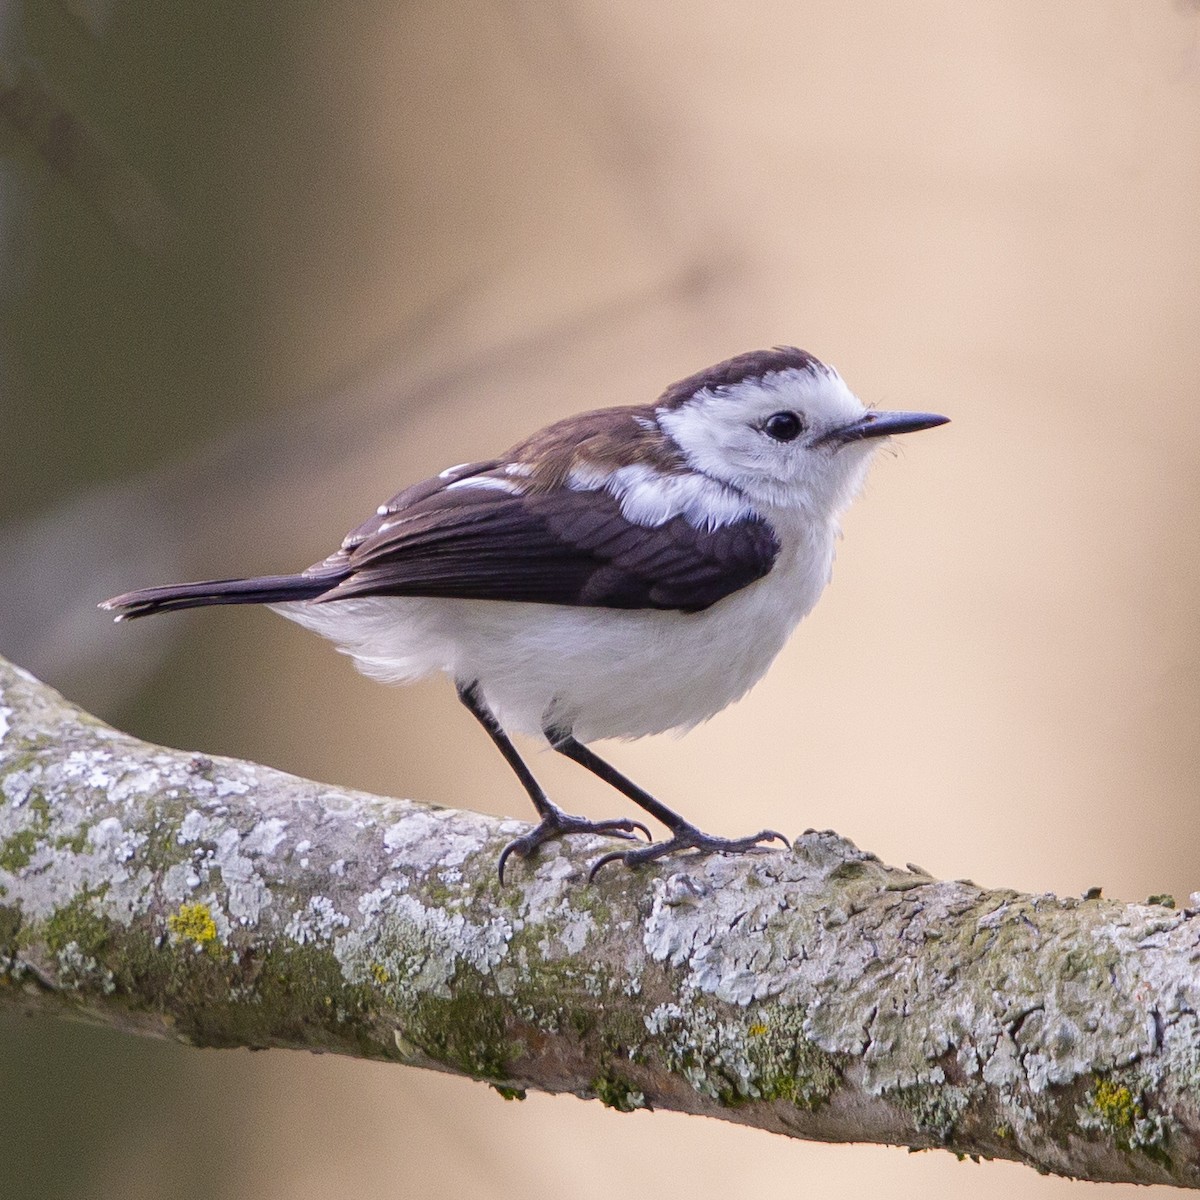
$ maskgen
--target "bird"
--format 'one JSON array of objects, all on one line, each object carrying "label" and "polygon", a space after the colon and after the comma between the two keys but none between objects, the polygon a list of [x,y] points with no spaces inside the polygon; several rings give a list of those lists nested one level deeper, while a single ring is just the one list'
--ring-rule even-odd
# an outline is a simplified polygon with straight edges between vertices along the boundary
[{"label": "bird", "polygon": [[[549,841],[573,834],[603,834],[634,843],[598,857],[588,878],[611,861],[637,867],[679,852],[739,854],[788,840],[774,829],[735,839],[705,833],[597,755],[588,743],[691,729],[738,699],[761,678],[830,579],[840,517],[860,489],[875,449],[894,436],[946,424],[948,418],[934,413],[884,411],[862,404],[833,368],[792,345],[737,355],[670,385],[654,403],[604,408],[566,417],[532,434],[498,457],[456,465],[401,491],[350,532],[331,555],[300,573],[186,583],[130,591],[100,604],[120,621],[201,606],[258,603],[329,639],[366,675],[393,684],[444,672],[520,781],[540,820],[504,847],[496,864],[502,885],[510,856],[527,859]],[[551,800],[511,741],[511,733],[530,734],[598,776],[664,826],[670,835],[656,842],[644,822],[626,817],[596,821],[568,813]]]}]

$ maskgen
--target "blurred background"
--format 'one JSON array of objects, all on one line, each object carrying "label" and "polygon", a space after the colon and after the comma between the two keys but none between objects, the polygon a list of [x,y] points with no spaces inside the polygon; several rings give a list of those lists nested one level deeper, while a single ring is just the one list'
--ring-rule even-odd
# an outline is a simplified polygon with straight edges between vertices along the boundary
[{"label": "blurred background", "polygon": [[[665,738],[607,748],[619,766],[713,832],[833,827],[886,859],[984,883],[1076,895],[1094,884],[1127,899],[1200,889],[1200,538],[1200,8],[1180,0],[985,0],[643,4],[628,0],[443,0],[439,4],[165,5],[142,0],[0,0],[0,650],[110,721],[156,742],[257,760],[348,786],[525,817],[528,801],[443,680],[394,691],[362,679],[327,645],[265,612],[228,609],[114,628],[93,605],[133,585],[303,568],[398,487],[450,464],[497,451],[540,424],[586,407],[651,399],[670,381],[746,348],[795,342],[835,365],[865,401],[948,412],[954,423],[883,455],[848,521],[832,587],[762,685],[681,744]],[[0,1193],[5,1196],[285,1198],[822,1195],[894,1197],[1124,1195],[1132,1190],[1043,1179],[1024,1168],[887,1149],[799,1144],[699,1118],[615,1113],[565,1097],[506,1104],[484,1085],[391,1067],[287,1053],[196,1052],[62,1024],[0,1022]],[[616,816],[611,794],[572,765],[540,757],[536,768],[568,809]]]}]

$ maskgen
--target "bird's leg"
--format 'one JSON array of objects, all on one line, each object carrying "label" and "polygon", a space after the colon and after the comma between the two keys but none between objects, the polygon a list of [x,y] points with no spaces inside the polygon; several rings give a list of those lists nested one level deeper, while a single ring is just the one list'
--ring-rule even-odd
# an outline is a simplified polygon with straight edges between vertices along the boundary
[{"label": "bird's leg", "polygon": [[501,853],[498,863],[499,882],[504,882],[504,870],[508,857],[513,853],[525,859],[545,842],[568,834],[579,833],[600,833],[634,840],[639,829],[651,841],[650,831],[640,822],[627,818],[595,822],[564,812],[552,802],[518,753],[483,698],[477,682],[465,683],[460,681],[456,683],[458,697],[485,729],[525,789],[541,818],[540,823],[529,833],[509,843]]},{"label": "bird's leg", "polygon": [[653,861],[678,850],[693,849],[702,853],[743,853],[765,842],[776,840],[790,847],[788,839],[774,830],[765,830],[755,835],[739,839],[727,839],[707,834],[664,805],[564,730],[548,728],[545,733],[553,748],[584,767],[632,800],[670,830],[673,836],[667,840],[629,851],[615,851],[602,856],[591,868],[589,879],[607,863],[620,860],[630,867]]}]

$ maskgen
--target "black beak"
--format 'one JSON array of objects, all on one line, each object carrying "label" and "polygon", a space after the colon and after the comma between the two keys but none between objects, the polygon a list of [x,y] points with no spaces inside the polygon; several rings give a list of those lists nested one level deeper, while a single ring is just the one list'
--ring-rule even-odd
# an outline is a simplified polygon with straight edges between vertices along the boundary
[{"label": "black beak", "polygon": [[843,443],[923,430],[948,423],[949,418],[938,414],[914,412],[869,411],[860,419],[850,424],[831,431],[820,440]]}]

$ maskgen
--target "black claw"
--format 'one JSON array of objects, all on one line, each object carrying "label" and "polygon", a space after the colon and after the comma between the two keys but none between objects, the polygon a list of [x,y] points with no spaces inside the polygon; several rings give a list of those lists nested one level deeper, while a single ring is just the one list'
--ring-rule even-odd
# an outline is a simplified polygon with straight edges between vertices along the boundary
[{"label": "black claw", "polygon": [[504,872],[506,862],[509,856],[516,848],[516,841],[509,843],[502,851],[499,857],[497,866],[500,885],[504,886]]},{"label": "black claw", "polygon": [[790,850],[790,840],[775,830],[765,830],[756,835],[740,839],[727,839],[709,835],[686,823],[678,828],[670,839],[635,850],[610,852],[602,856],[589,869],[589,883],[593,880],[600,869],[609,863],[619,861],[630,867],[636,867],[656,860],[678,851],[693,850],[700,854],[719,853],[738,854],[764,848],[762,842],[780,841]]},{"label": "black claw", "polygon": [[530,857],[543,843],[571,834],[584,833],[602,834],[626,840],[637,840],[637,832],[644,834],[648,842],[654,843],[649,829],[639,821],[627,818],[598,821],[592,821],[554,809],[529,833],[508,843],[500,854],[497,866],[500,883],[504,885],[504,873],[507,860],[514,852],[522,859]]},{"label": "black claw", "polygon": [[591,867],[588,874],[588,883],[593,882],[599,870],[604,866],[613,861],[626,859],[626,852],[610,852],[600,857]]}]

